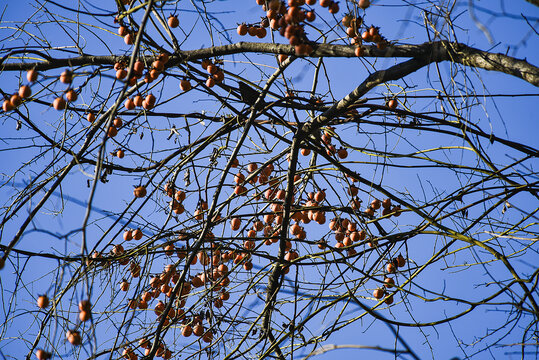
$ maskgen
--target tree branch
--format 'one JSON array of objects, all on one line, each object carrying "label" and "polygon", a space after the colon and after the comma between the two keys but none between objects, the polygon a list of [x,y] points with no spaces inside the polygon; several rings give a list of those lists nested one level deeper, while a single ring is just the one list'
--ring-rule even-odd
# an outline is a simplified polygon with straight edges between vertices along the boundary
[{"label": "tree branch", "polygon": [[[395,45],[382,50],[378,49],[374,46],[366,46],[364,57],[404,57],[420,59],[427,63],[449,61],[467,66],[505,73],[522,79],[534,85],[539,87],[539,68],[523,60],[508,56],[503,54],[484,51],[462,44],[445,41],[440,41],[416,45]],[[167,67],[173,67],[187,61],[193,61],[211,57],[242,53],[263,53],[295,55],[295,51],[293,46],[281,44],[242,42],[233,44],[180,52],[171,57]],[[113,65],[121,59],[125,59],[125,56],[101,56],[90,55],[73,58],[55,59],[29,63],[20,62],[3,64],[0,68],[1,71],[18,71],[31,69],[44,70],[69,66]],[[354,46],[319,44],[313,44],[314,51],[309,57],[355,57]],[[9,59],[6,55],[3,59]],[[152,60],[151,56],[146,60]]]}]

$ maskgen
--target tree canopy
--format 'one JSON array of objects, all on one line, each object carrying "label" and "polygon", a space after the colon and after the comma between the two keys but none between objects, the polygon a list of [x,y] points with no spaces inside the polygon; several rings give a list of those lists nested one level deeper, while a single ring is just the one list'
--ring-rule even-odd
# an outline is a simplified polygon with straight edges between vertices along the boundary
[{"label": "tree canopy", "polygon": [[393,359],[513,357],[538,356],[538,194],[536,120],[539,10],[536,0],[490,2],[437,0],[377,1],[288,0],[212,1],[147,0],[59,1],[8,3],[1,18],[0,90],[4,98],[0,114],[2,162],[0,244],[0,281],[2,300],[1,353],[4,358],[152,359],[332,358],[339,350]]}]

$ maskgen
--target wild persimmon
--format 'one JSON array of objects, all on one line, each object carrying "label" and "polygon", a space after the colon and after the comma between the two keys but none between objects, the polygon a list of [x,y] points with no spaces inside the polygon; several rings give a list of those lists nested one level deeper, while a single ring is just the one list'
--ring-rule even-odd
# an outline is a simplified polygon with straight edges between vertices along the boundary
[{"label": "wild persimmon", "polygon": [[131,33],[127,33],[124,37],[124,43],[127,45],[132,45],[134,41],[134,38],[132,34]]},{"label": "wild persimmon", "polygon": [[109,128],[107,132],[107,135],[110,137],[115,137],[118,133],[117,129],[113,126],[109,127]]},{"label": "wild persimmon", "polygon": [[134,101],[130,98],[127,98],[125,101],[124,105],[127,110],[131,110],[135,109],[135,105]]},{"label": "wild persimmon", "polygon": [[395,264],[394,264],[391,262],[386,265],[386,269],[387,273],[394,273],[396,272],[396,268]]},{"label": "wild persimmon", "polygon": [[[133,239],[138,240],[140,240],[142,237],[142,231],[138,228],[134,230],[132,230],[132,233]],[[145,193],[145,187],[144,189],[144,195]]]},{"label": "wild persimmon", "polygon": [[259,27],[258,29],[257,27],[256,35],[257,37],[262,39],[263,38],[267,35],[267,32],[265,28],[263,27]]},{"label": "wild persimmon", "polygon": [[134,188],[134,196],[137,198],[142,198],[146,196],[147,192],[147,191],[145,187],[141,185]]},{"label": "wild persimmon", "polygon": [[95,121],[95,114],[91,112],[89,112],[86,116],[88,122],[92,122]]},{"label": "wild persimmon", "polygon": [[388,199],[384,199],[381,204],[384,209],[388,209],[391,208],[392,202],[391,204],[391,199],[387,198]]},{"label": "wild persimmon", "polygon": [[384,296],[385,292],[386,291],[382,288],[378,288],[373,291],[373,295],[376,299],[380,299]]},{"label": "wild persimmon", "polygon": [[134,63],[133,68],[134,73],[140,76],[143,72],[145,68],[145,66],[143,62],[139,60],[138,60]]},{"label": "wild persimmon", "polygon": [[70,89],[66,91],[65,96],[67,100],[67,101],[72,102],[77,100],[78,96],[78,95],[75,90],[71,89]]},{"label": "wild persimmon", "polygon": [[365,10],[366,9],[370,6],[371,3],[370,0],[359,0],[358,5],[361,9]]},{"label": "wild persimmon", "polygon": [[127,75],[127,71],[124,69],[120,69],[116,71],[116,79],[121,80],[123,80]]},{"label": "wild persimmon", "polygon": [[42,349],[38,349],[36,352],[36,358],[39,360],[47,360],[51,358],[52,356],[52,354]]},{"label": "wild persimmon", "polygon": [[158,72],[162,72],[164,69],[164,64],[163,62],[159,60],[154,60],[152,64],[153,69],[157,70]]},{"label": "wild persimmon", "polygon": [[121,127],[122,127],[123,123],[122,119],[118,117],[113,120],[113,126],[117,128],[117,129]]},{"label": "wild persimmon", "polygon": [[337,152],[337,156],[341,159],[343,159],[347,158],[348,154],[347,150],[346,149],[341,147]]},{"label": "wild persimmon", "polygon": [[376,199],[372,200],[372,201],[370,205],[374,210],[376,210],[380,209],[381,205],[381,204],[380,200]]},{"label": "wild persimmon", "polygon": [[32,69],[27,71],[26,76],[28,82],[35,82],[37,79],[38,73],[36,69]]},{"label": "wild persimmon", "polygon": [[87,321],[91,319],[91,312],[89,311],[80,311],[79,314],[79,318],[81,322],[83,322]]},{"label": "wild persimmon", "polygon": [[247,188],[242,185],[237,185],[234,190],[234,193],[239,196],[242,196],[247,194]]},{"label": "wild persimmon", "polygon": [[191,88],[191,84],[189,80],[184,79],[180,81],[180,89],[183,91],[189,91]]},{"label": "wild persimmon", "polygon": [[248,32],[248,28],[246,24],[245,23],[241,23],[243,24],[238,25],[237,30],[237,34],[241,36],[245,36]]},{"label": "wild persimmon", "polygon": [[73,73],[69,70],[64,70],[60,76],[60,80],[62,83],[69,84],[72,82],[73,77]]},{"label": "wild persimmon", "polygon": [[394,298],[392,293],[391,295],[387,296],[385,300],[384,300],[387,305],[390,305],[394,302]]},{"label": "wild persimmon", "polygon": [[120,290],[123,291],[128,291],[130,285],[128,281],[124,279],[120,284]]},{"label": "wild persimmon", "polygon": [[27,98],[31,96],[31,89],[29,86],[25,85],[24,85],[20,87],[18,93],[21,98]]},{"label": "wild persimmon", "polygon": [[37,300],[37,306],[42,309],[44,309],[48,307],[49,305],[49,297],[48,299],[47,295],[40,295]]},{"label": "wild persimmon", "polygon": [[237,217],[235,217],[231,219],[230,224],[231,228],[233,231],[237,231],[240,228],[241,224],[241,219]]},{"label": "wild persimmon", "polygon": [[322,202],[326,197],[325,191],[323,190],[319,190],[321,191],[316,192],[314,196],[314,200],[318,203]]},{"label": "wild persimmon", "polygon": [[209,76],[206,81],[205,83],[208,88],[210,88],[214,86],[215,84],[215,80],[210,76]]},{"label": "wild persimmon", "polygon": [[361,35],[362,40],[367,42],[371,42],[372,41],[372,37],[368,31],[364,31]]},{"label": "wild persimmon", "polygon": [[371,207],[367,207],[369,208],[365,209],[365,214],[369,216],[374,216],[374,209]]},{"label": "wild persimmon", "polygon": [[12,103],[14,107],[18,107],[22,102],[22,97],[17,93],[16,93],[11,96],[10,101]]},{"label": "wild persimmon", "polygon": [[67,104],[63,97],[58,97],[53,101],[53,105],[54,109],[59,110],[64,110],[67,106]]},{"label": "wild persimmon", "polygon": [[179,26],[179,19],[174,15],[170,15],[168,19],[168,24],[170,28],[175,28]]},{"label": "wild persimmon", "polygon": [[125,26],[120,26],[118,29],[118,34],[123,37],[126,36],[129,32],[127,27]]},{"label": "wild persimmon", "polygon": [[386,277],[384,280],[384,286],[387,288],[391,288],[393,287],[395,283],[393,278]]},{"label": "wild persimmon", "polygon": [[192,327],[190,325],[186,325],[182,330],[182,334],[184,337],[188,337],[192,335],[193,331]]},{"label": "wild persimmon", "polygon": [[388,108],[392,109],[392,110],[397,108],[398,106],[398,101],[395,99],[390,99],[387,104]]},{"label": "wild persimmon", "polygon": [[67,341],[76,346],[81,345],[82,341],[82,339],[79,331],[75,330],[68,330],[66,334]]},{"label": "wild persimmon", "polygon": [[319,0],[319,3],[321,7],[329,7],[329,5],[330,5],[332,1],[330,0]]}]

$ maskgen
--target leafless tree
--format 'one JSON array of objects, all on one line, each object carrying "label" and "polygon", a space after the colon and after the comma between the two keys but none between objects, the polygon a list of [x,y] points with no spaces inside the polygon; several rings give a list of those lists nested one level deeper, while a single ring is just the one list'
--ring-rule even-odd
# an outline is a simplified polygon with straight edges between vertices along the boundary
[{"label": "leafless tree", "polygon": [[[156,357],[181,359],[312,358],[336,349],[373,350],[389,358],[415,359],[439,356],[431,333],[451,334],[455,355],[463,357],[508,354],[521,358],[538,354],[538,189],[536,135],[537,125],[511,116],[508,106],[536,108],[539,69],[531,63],[537,58],[539,12],[536,1],[514,1],[530,11],[515,14],[506,0],[480,5],[472,0],[394,1],[229,1],[111,0],[106,2],[37,0],[30,5],[9,3],[1,19],[2,162],[0,248],[3,323],[0,332],[2,358],[150,359]],[[368,337],[369,329],[387,335]],[[362,335],[343,341],[351,331]],[[516,137],[514,128],[529,127]],[[508,29],[517,30],[506,41]]]}]

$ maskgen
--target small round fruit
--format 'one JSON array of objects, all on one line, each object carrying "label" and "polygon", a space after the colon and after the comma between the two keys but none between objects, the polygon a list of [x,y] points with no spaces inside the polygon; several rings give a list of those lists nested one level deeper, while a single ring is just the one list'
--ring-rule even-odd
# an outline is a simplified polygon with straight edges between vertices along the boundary
[{"label": "small round fruit", "polygon": [[48,299],[47,295],[40,295],[37,300],[37,306],[42,309],[44,309],[48,307],[49,305],[49,297]]},{"label": "small round fruit", "polygon": [[189,80],[188,80],[185,79],[180,81],[180,89],[183,91],[187,91],[191,89],[191,84]]},{"label": "small round fruit", "polygon": [[113,120],[113,125],[115,128],[119,128],[122,127],[123,123],[122,119],[118,117]]},{"label": "small round fruit", "polygon": [[91,312],[89,311],[80,311],[79,314],[79,318],[81,322],[83,322],[88,321],[91,317]]},{"label": "small round fruit", "polygon": [[376,199],[374,199],[371,203],[371,207],[375,210],[376,210],[380,209],[381,205],[381,204],[380,200]]},{"label": "small round fruit", "polygon": [[123,37],[127,35],[128,33],[128,28],[124,26],[120,26],[118,29],[118,34]]},{"label": "small round fruit", "polygon": [[116,152],[116,156],[121,159],[125,156],[125,154],[124,150],[120,149]]},{"label": "small round fruit", "polygon": [[248,28],[246,24],[240,24],[239,26],[238,24],[237,31],[238,35],[243,36],[245,36],[247,34],[248,30]]},{"label": "small round fruit", "polygon": [[67,100],[70,102],[76,101],[78,97],[78,95],[75,90],[71,89],[69,89],[66,93],[65,95]]},{"label": "small round fruit", "polygon": [[31,90],[29,86],[25,85],[24,85],[20,87],[18,93],[21,98],[27,98],[31,96]]},{"label": "small round fruit", "polygon": [[397,108],[398,104],[398,103],[396,99],[393,99],[389,100],[387,104],[388,108],[392,109],[392,110]]},{"label": "small round fruit", "polygon": [[384,286],[387,288],[391,288],[393,287],[395,283],[393,278],[386,277],[384,280]]},{"label": "small round fruit", "polygon": [[129,33],[124,36],[124,43],[127,45],[132,45],[134,41],[133,35],[130,33]]},{"label": "small round fruit", "polygon": [[386,271],[389,273],[395,273],[396,271],[396,266],[392,263],[391,262],[386,265]]},{"label": "small round fruit", "polygon": [[28,82],[35,82],[37,80],[37,76],[38,74],[37,70],[33,69],[29,70],[28,70],[26,75]]},{"label": "small round fruit", "polygon": [[127,98],[124,104],[124,105],[127,110],[131,110],[135,109],[135,105],[134,101],[130,98]]},{"label": "small round fruit", "polygon": [[114,137],[116,136],[118,132],[116,128],[112,126],[108,128],[107,135],[110,137]]},{"label": "small round fruit", "polygon": [[370,0],[359,0],[358,5],[361,9],[365,10],[366,9],[371,5]]},{"label": "small round fruit", "polygon": [[90,311],[91,309],[91,305],[90,301],[86,299],[87,300],[81,300],[78,305],[79,311]]},{"label": "small round fruit", "polygon": [[39,360],[46,360],[50,359],[52,355],[48,352],[42,349],[38,349],[36,352],[36,358]]},{"label": "small round fruit", "polygon": [[384,295],[385,292],[383,288],[378,288],[373,291],[373,296],[377,299],[381,299]]},{"label": "small round fruit", "polygon": [[14,107],[18,107],[22,102],[22,97],[17,93],[16,93],[11,96],[10,101],[12,103]]},{"label": "small round fruit", "polygon": [[136,229],[132,231],[132,233],[133,239],[138,240],[140,240],[142,238],[142,234],[143,235],[141,230],[140,229]]},{"label": "small round fruit", "polygon": [[177,17],[172,15],[168,18],[168,23],[169,27],[174,28],[178,27],[179,25],[179,21]]},{"label": "small round fruit", "polygon": [[75,330],[69,330],[68,332],[67,330],[66,337],[67,339],[71,344],[76,346],[81,345],[82,341],[82,340],[81,336],[79,332]]},{"label": "small round fruit", "polygon": [[186,325],[183,329],[182,332],[182,334],[184,337],[188,337],[192,335],[193,331],[192,327],[190,325]]},{"label": "small round fruit", "polygon": [[60,81],[63,83],[68,84],[72,82],[73,75],[71,71],[69,70],[65,70],[60,76]]},{"label": "small round fruit", "polygon": [[67,105],[66,102],[63,97],[57,97],[53,102],[53,107],[57,110],[63,110],[65,109]]},{"label": "small round fruit", "polygon": [[146,188],[143,186],[136,186],[134,190],[134,196],[137,198],[142,198],[146,196],[147,192]]}]

